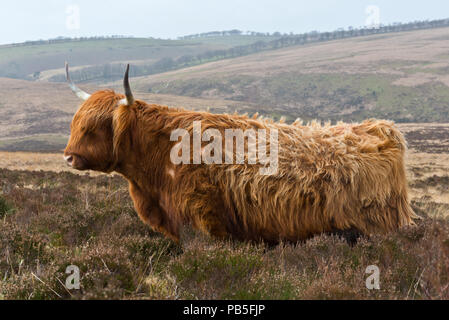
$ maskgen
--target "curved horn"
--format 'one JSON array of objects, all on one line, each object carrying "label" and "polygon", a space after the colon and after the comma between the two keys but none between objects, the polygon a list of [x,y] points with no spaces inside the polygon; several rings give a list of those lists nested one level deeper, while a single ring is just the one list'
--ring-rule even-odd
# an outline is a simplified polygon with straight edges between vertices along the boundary
[{"label": "curved horn", "polygon": [[70,77],[69,72],[69,67],[67,62],[65,62],[66,76],[67,81],[72,91],[81,99],[85,101],[86,100],[90,97],[90,94],[89,94],[82,90],[77,87],[73,82]]},{"label": "curved horn", "polygon": [[129,69],[130,65],[128,63],[124,77],[123,83],[125,92],[126,100],[126,105],[130,106],[131,105],[134,103],[134,99],[129,83]]}]

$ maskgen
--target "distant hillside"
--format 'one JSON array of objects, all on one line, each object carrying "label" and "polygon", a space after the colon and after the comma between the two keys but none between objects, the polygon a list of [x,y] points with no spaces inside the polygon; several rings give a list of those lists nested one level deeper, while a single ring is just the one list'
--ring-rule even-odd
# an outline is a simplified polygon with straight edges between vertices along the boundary
[{"label": "distant hillside", "polygon": [[[278,118],[283,114],[290,120],[300,117],[307,120],[315,118],[322,119],[354,121],[370,117],[386,118],[402,122],[449,122],[449,28],[434,29],[376,35],[331,41],[267,51],[243,57],[214,62],[180,70],[132,79],[133,86],[141,91],[213,99],[227,99],[261,105],[256,111]],[[270,106],[267,110],[261,106]]]},{"label": "distant hillside", "polygon": [[[71,39],[58,39],[47,41],[36,41],[18,44],[0,46],[0,77],[14,78],[32,80],[46,80],[57,74],[63,75],[64,61],[70,61],[71,65],[80,69],[93,66],[101,66],[104,70],[104,65],[133,62],[136,66],[150,66],[159,61],[163,63],[164,59],[176,59],[180,57],[195,56],[217,50],[226,50],[236,46],[246,45],[259,41],[270,41],[278,37],[266,36],[237,35],[225,37],[184,40],[166,40],[147,38],[93,38]],[[101,80],[108,79],[109,73],[95,74],[95,80]],[[75,73],[74,80],[91,80],[77,77]],[[89,76],[88,71],[83,77]]]},{"label": "distant hillside", "polygon": [[184,68],[220,60],[249,55],[254,53],[300,45],[373,35],[381,35],[407,31],[411,31],[449,27],[449,19],[435,20],[417,21],[406,23],[396,23],[388,25],[341,28],[331,32],[323,32],[313,31],[301,34],[281,34],[280,32],[268,33],[235,30],[208,32],[181,37],[177,40],[168,40],[148,38],[127,38],[123,36],[80,38],[59,38],[47,40],[29,41],[22,43],[0,46],[0,77],[17,78],[32,80],[44,80],[56,82],[64,82],[64,71],[61,67],[65,59],[71,61],[72,66],[79,66],[74,71],[72,78],[78,82],[97,82],[112,81],[121,77],[124,63],[134,62],[134,67],[131,76],[139,76],[150,75]]},{"label": "distant hillside", "polygon": [[[66,83],[31,82],[30,81],[0,78],[0,151],[59,151],[65,147],[70,131],[70,122],[80,103],[79,99],[72,93]],[[233,112],[237,110],[242,112],[254,110],[256,106],[250,103],[216,99],[213,100],[144,93],[135,90],[136,97],[155,103],[200,110],[211,110],[215,112]],[[79,85],[85,90],[92,92],[102,88],[93,85]],[[122,88],[118,88],[118,92],[122,92]]]}]

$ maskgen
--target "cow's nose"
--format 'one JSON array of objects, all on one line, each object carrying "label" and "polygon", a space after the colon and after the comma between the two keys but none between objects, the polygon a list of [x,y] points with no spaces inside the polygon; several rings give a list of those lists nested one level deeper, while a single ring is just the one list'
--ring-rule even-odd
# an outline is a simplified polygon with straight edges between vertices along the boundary
[{"label": "cow's nose", "polygon": [[64,156],[64,160],[66,161],[69,166],[70,166],[72,165],[73,157],[74,156],[70,155],[68,156]]}]

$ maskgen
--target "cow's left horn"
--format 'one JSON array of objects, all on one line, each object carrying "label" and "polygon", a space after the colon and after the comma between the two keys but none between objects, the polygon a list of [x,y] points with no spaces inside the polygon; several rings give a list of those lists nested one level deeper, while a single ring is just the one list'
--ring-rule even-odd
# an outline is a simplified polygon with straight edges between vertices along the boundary
[{"label": "cow's left horn", "polygon": [[134,99],[129,83],[129,69],[130,65],[128,63],[124,77],[123,83],[125,92],[126,100],[126,105],[130,106],[131,105],[134,103]]},{"label": "cow's left horn", "polygon": [[91,95],[80,89],[74,84],[70,77],[69,72],[69,67],[67,62],[65,62],[66,76],[67,81],[71,89],[80,99],[84,100],[84,101],[88,99]]}]

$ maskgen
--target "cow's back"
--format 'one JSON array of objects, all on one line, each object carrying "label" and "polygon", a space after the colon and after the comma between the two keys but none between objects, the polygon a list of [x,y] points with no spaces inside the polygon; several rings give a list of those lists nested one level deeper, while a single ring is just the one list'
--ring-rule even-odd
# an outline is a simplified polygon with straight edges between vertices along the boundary
[{"label": "cow's back", "polygon": [[414,214],[408,202],[403,155],[406,147],[402,134],[388,121],[369,120],[359,124],[341,124],[334,126],[323,126],[316,124],[308,126],[271,125],[279,130],[279,156],[278,171],[272,175],[260,175],[257,166],[245,165],[214,166],[210,168],[210,178],[222,189],[224,201],[235,216],[232,220],[240,223],[237,233],[245,232],[246,238],[254,239],[261,238],[271,241],[279,238],[294,241],[307,238],[314,234],[335,230],[356,229],[364,233],[393,230],[403,225],[411,223]]}]

